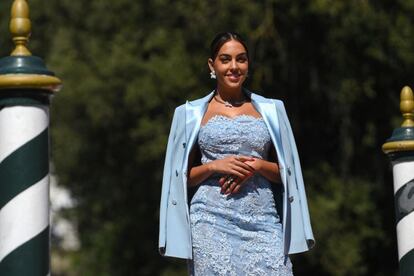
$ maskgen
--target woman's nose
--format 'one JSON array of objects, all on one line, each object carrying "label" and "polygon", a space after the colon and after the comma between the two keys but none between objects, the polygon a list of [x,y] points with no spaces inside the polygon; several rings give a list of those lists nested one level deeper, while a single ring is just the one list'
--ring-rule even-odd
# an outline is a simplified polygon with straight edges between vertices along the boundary
[{"label": "woman's nose", "polygon": [[238,65],[235,59],[231,61],[231,68],[233,69],[237,69],[238,67]]}]

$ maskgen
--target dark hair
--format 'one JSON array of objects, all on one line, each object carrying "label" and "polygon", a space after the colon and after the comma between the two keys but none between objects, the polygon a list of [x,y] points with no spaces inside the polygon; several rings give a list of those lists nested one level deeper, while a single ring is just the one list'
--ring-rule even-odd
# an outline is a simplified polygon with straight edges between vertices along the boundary
[{"label": "dark hair", "polygon": [[220,32],[222,33],[218,33],[212,41],[210,45],[210,56],[213,61],[214,61],[221,47],[227,42],[231,40],[235,40],[239,42],[243,45],[246,50],[247,55],[248,57],[248,49],[244,40],[238,33],[234,32]]}]

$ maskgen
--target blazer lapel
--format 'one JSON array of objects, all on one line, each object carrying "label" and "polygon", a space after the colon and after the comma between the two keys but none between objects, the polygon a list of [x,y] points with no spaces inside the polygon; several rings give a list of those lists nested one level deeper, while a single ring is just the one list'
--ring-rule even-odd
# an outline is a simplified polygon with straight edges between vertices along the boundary
[{"label": "blazer lapel", "polygon": [[202,119],[207,108],[208,104],[214,93],[213,91],[206,96],[200,99],[193,101],[187,101],[185,106],[186,106],[185,126],[186,130],[185,132],[186,140],[186,144],[187,144],[184,156],[185,160],[184,161],[183,174],[184,172],[184,179],[186,179],[187,166],[188,158],[190,152],[196,140],[200,127]]}]

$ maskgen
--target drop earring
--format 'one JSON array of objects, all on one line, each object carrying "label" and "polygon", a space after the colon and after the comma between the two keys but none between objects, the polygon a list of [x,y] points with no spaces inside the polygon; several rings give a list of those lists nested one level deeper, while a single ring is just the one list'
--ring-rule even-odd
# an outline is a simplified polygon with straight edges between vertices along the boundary
[{"label": "drop earring", "polygon": [[212,79],[216,79],[216,76],[215,71],[211,71],[210,74],[210,78]]}]

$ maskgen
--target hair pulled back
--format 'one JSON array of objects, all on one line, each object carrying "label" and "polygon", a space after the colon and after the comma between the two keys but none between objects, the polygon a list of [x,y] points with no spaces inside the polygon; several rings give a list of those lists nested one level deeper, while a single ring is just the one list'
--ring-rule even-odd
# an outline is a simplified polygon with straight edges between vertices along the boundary
[{"label": "hair pulled back", "polygon": [[234,32],[220,32],[222,33],[218,33],[212,41],[210,45],[210,57],[213,61],[215,60],[220,49],[225,43],[231,40],[234,40],[240,42],[244,47],[248,57],[248,49],[246,44],[243,38],[238,33]]}]

